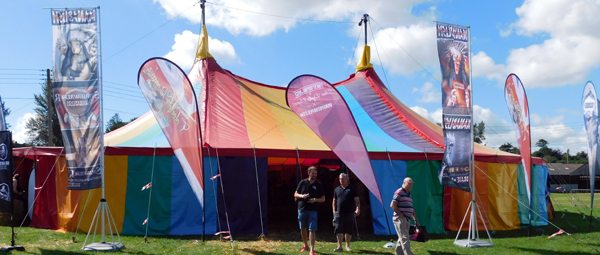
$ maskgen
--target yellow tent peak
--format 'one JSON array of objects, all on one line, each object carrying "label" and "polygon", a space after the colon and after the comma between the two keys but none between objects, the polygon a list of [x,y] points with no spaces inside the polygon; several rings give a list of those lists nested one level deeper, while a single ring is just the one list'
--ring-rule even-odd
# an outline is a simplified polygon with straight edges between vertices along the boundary
[{"label": "yellow tent peak", "polygon": [[356,70],[357,72],[360,71],[370,68],[374,67],[373,66],[370,62],[370,46],[366,45],[365,45],[363,49],[363,52],[360,60],[357,66],[356,65]]},{"label": "yellow tent peak", "polygon": [[208,46],[208,33],[205,25],[202,25],[202,30],[199,41],[196,54],[196,60],[200,60],[208,58],[212,58],[211,54],[209,53]]}]

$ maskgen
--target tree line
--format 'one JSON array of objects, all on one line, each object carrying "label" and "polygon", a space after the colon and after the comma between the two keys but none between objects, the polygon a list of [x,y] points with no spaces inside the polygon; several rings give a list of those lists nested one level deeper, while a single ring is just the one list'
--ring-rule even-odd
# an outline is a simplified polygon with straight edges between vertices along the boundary
[{"label": "tree line", "polygon": [[[548,145],[550,144],[544,139],[540,139],[535,143],[535,147],[539,149],[532,152],[532,156],[541,158],[547,163],[572,163],[583,164],[588,163],[588,156],[586,152],[582,151],[578,152],[573,155],[571,155],[569,150],[563,153],[560,149],[550,148]],[[516,154],[520,154],[519,148],[514,146],[510,143],[503,143],[499,148],[500,150]]]}]

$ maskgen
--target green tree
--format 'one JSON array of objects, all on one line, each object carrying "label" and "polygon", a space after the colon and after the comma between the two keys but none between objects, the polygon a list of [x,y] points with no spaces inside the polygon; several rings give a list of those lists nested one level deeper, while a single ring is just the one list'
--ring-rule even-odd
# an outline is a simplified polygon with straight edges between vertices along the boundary
[{"label": "green tree", "polygon": [[[3,114],[5,118],[5,121],[8,115],[10,115],[11,111],[10,109],[5,106],[5,102],[0,98],[0,100],[1,106],[3,110]],[[10,128],[10,124],[5,122],[5,128],[8,129]]]},{"label": "green tree", "polygon": [[558,149],[553,149],[548,146],[550,144],[545,139],[541,139],[536,142],[536,147],[540,148],[536,151],[532,153],[533,156],[543,158],[545,162],[549,163],[553,163],[562,162],[563,158],[563,153]]},{"label": "green tree", "polygon": [[120,117],[118,113],[115,113],[109,120],[106,125],[105,132],[106,133],[110,132],[128,124],[128,122],[124,122]]},{"label": "green tree", "polygon": [[510,143],[503,143],[499,148],[500,150],[511,153],[516,154],[520,154],[520,152],[519,148],[515,147]]},{"label": "green tree", "polygon": [[[52,145],[57,146],[63,146],[63,142],[58,119],[56,112],[53,110],[49,115],[49,110],[46,95],[51,94],[50,88],[46,84],[42,84],[42,94],[34,94],[34,104],[36,105],[34,109],[35,114],[33,118],[29,119],[26,124],[27,133],[31,140],[31,145],[42,146]],[[53,138],[51,142],[50,140],[48,125],[50,118],[52,121],[52,130]],[[52,109],[55,109],[53,101],[51,99]]]},{"label": "green tree", "polygon": [[473,131],[473,138],[475,143],[483,144],[486,139],[484,134],[485,132],[485,124],[482,120],[481,122],[474,124]]},{"label": "green tree", "polygon": [[540,139],[536,142],[535,146],[536,144],[536,147],[538,147],[542,148],[547,147],[548,143],[549,145],[548,141],[547,141],[544,139]]}]

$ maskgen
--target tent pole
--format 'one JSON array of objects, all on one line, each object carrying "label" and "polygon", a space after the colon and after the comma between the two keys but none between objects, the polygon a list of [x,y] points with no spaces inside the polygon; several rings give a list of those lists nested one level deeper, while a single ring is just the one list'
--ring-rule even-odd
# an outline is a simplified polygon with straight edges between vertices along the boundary
[{"label": "tent pole", "polygon": [[[200,158],[202,162],[201,168],[202,172],[202,186],[203,192],[202,205],[202,241],[205,242],[206,228],[206,212],[205,207],[206,201],[205,182],[204,184],[205,176],[205,170],[203,161],[202,150],[202,146],[203,144],[202,139],[201,120],[199,116],[198,109],[198,103],[195,92],[194,93],[194,98],[196,106],[196,112],[198,123],[198,129],[200,134],[199,138],[200,142],[198,148],[200,152]],[[202,13],[201,17],[202,19],[202,23],[203,31],[206,24],[205,19],[205,6],[206,0],[200,0],[200,5]],[[206,80],[205,89],[208,90],[207,85],[208,87],[208,77]],[[207,77],[207,73],[204,73],[204,77]],[[194,92],[193,86],[191,87]],[[201,69],[204,70],[204,68]],[[218,219],[218,214],[217,217]]]},{"label": "tent pole", "polygon": [[148,238],[148,232],[150,220],[149,222],[149,216],[151,203],[153,179],[154,172],[155,168],[156,148],[156,142],[155,145],[153,152],[153,158],[152,163],[151,174],[149,192],[148,201],[147,212],[147,216],[144,222],[145,222],[146,227],[145,228],[144,242],[148,244],[147,236]]},{"label": "tent pole", "polygon": [[[209,164],[211,176],[211,178],[210,178],[212,183],[213,191],[215,202],[217,226],[218,230],[217,232],[221,232],[222,229],[221,228],[219,216],[219,211],[217,202],[218,200],[217,191],[214,180],[215,179],[217,178],[215,174],[213,172],[213,168],[211,155],[210,150],[211,149],[210,146],[207,146],[207,149]],[[205,200],[205,204],[206,206],[206,202]]]},{"label": "tent pole", "polygon": [[[384,214],[384,216],[386,220],[386,225],[388,230],[388,234],[391,235],[392,235],[390,225],[389,219],[386,210],[386,208],[383,202],[382,203],[382,207]],[[393,170],[394,168],[392,163],[390,154],[386,146],[386,151],[390,165],[391,169]]]},{"label": "tent pole", "polygon": [[364,15],[363,13],[363,18],[360,20],[358,25],[361,26],[364,22],[364,34],[365,32],[364,41],[364,45],[367,45],[368,37],[367,39],[368,34],[367,29],[367,24],[369,17],[369,15],[365,13]]},{"label": "tent pole", "polygon": [[232,232],[230,227],[230,223],[226,204],[224,187],[223,182],[223,177],[222,171],[220,165],[220,161],[217,147],[215,147],[216,152],[217,162],[218,171],[220,176],[219,178],[221,186],[221,191],[223,199],[223,204],[225,212],[227,228],[227,233],[228,231],[230,241],[232,245],[232,250],[233,248],[233,241],[234,241]]},{"label": "tent pole", "polygon": [[259,211],[261,227],[261,235],[258,237],[262,240],[264,240],[265,236],[264,231],[264,226],[263,219],[262,208],[260,192],[260,187],[258,177],[258,169],[257,164],[256,149],[254,144],[253,149],[254,158],[255,172],[257,189],[258,201],[259,207]]},{"label": "tent pole", "polygon": [[302,172],[299,160],[299,150],[297,146],[296,148],[296,179],[297,179],[296,183],[299,183],[302,178]]}]

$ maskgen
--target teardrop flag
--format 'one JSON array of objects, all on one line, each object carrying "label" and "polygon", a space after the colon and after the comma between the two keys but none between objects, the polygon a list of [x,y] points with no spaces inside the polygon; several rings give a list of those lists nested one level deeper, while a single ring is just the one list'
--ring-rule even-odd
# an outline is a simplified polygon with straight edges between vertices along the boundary
[{"label": "teardrop flag", "polygon": [[528,108],[528,102],[524,87],[517,75],[511,73],[507,78],[505,84],[505,98],[512,121],[514,125],[518,141],[525,178],[528,201],[531,202],[531,146],[530,123],[530,118]]},{"label": "teardrop flag", "polygon": [[311,75],[301,75],[292,80],[289,84],[286,93],[286,98],[288,106],[307,124],[339,158],[366,186],[381,203],[382,201],[381,196],[363,139],[357,126],[353,116],[343,98],[339,93],[330,83],[319,77]]},{"label": "teardrop flag", "polygon": [[198,123],[198,109],[194,92],[188,77],[175,63],[163,58],[151,58],[141,66],[138,75],[138,84],[149,104],[152,111],[184,171],[186,177],[199,202],[203,207],[203,180],[200,127]]},{"label": "teardrop flag", "polygon": [[595,178],[600,162],[597,161],[600,160],[598,148],[599,131],[598,114],[598,101],[593,83],[589,80],[584,87],[582,102],[584,117],[584,122],[587,135],[588,145],[588,161],[590,181],[591,204],[590,208],[594,208]]}]

